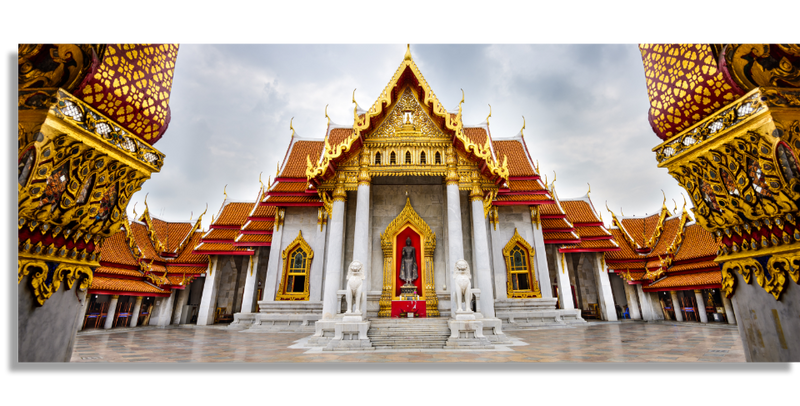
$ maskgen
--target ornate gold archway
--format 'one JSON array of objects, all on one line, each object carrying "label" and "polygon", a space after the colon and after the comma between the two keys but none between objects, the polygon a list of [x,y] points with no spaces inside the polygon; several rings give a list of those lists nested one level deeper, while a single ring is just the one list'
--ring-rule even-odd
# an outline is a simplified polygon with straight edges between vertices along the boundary
[{"label": "ornate gold archway", "polygon": [[411,199],[407,198],[406,205],[400,213],[387,227],[381,235],[381,243],[384,257],[382,294],[379,303],[379,317],[391,317],[391,303],[394,296],[395,268],[396,236],[408,226],[412,227],[421,237],[420,245],[422,250],[420,275],[422,279],[423,295],[426,302],[426,313],[428,317],[439,317],[438,300],[435,290],[433,256],[437,238],[428,225],[416,212],[410,204]]}]

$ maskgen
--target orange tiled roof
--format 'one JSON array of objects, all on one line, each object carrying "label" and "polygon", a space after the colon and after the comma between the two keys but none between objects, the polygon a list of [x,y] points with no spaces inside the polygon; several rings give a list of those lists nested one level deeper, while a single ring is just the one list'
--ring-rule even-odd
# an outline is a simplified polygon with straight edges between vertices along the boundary
[{"label": "orange tiled roof", "polygon": [[[346,138],[350,136],[353,132],[352,128],[335,128],[331,129],[328,137],[328,141],[331,146],[337,145],[343,142]],[[314,160],[315,156],[312,155],[312,163]],[[319,158],[319,152],[316,156],[316,158]]]},{"label": "orange tiled roof", "polygon": [[183,277],[185,276],[181,274],[181,275],[174,274],[172,275],[167,275],[167,280],[169,285],[176,286],[187,285],[191,277],[189,276]]},{"label": "orange tiled roof", "polygon": [[620,220],[622,224],[637,244],[644,246],[646,241],[653,235],[659,220],[660,213],[653,214],[646,217],[634,218],[625,218]]},{"label": "orange tiled roof", "polygon": [[177,263],[199,263],[208,264],[208,256],[204,254],[193,254],[193,248],[200,243],[201,238],[204,233],[201,231],[196,231],[187,244],[183,251],[174,259],[170,262]]},{"label": "orange tiled roof", "polygon": [[305,197],[283,196],[271,196],[265,201],[271,203],[315,203],[320,202],[320,199],[314,195],[309,196],[311,197]]},{"label": "orange tiled roof", "polygon": [[167,232],[167,237],[166,241],[162,240],[161,239],[162,243],[166,245],[166,249],[170,252],[172,252],[177,249],[180,244],[186,236],[191,230],[193,226],[191,223],[185,222],[180,222],[178,223],[168,223]]},{"label": "orange tiled roof", "polygon": [[659,281],[646,286],[647,289],[654,288],[686,287],[695,286],[721,285],[722,277],[720,271],[709,271],[707,272],[702,272],[678,275],[671,275]]},{"label": "orange tiled roof", "polygon": [[660,237],[659,237],[655,247],[653,247],[652,251],[648,256],[652,257],[655,256],[662,256],[666,255],[666,252],[669,247],[674,241],[680,231],[681,219],[680,217],[673,217],[665,220],[663,230]]},{"label": "orange tiled roof", "polygon": [[488,135],[485,129],[481,127],[463,127],[463,134],[474,143],[483,146],[486,142],[487,137]]},{"label": "orange tiled roof", "polygon": [[575,227],[571,224],[565,219],[541,219],[542,227],[546,230],[551,229],[549,230],[558,229],[571,229]]},{"label": "orange tiled roof", "polygon": [[243,226],[242,230],[249,231],[268,231],[273,230],[274,226],[274,221],[250,221]]},{"label": "orange tiled roof", "polygon": [[308,184],[304,182],[277,182],[270,190],[270,192],[283,192],[300,193],[304,192],[307,188]]},{"label": "orange tiled roof", "polygon": [[688,225],[687,224],[683,241],[674,259],[675,262],[716,255],[719,247],[713,234],[705,230],[697,223],[692,224]]},{"label": "orange tiled roof", "polygon": [[521,142],[517,140],[501,140],[497,141],[493,141],[492,144],[498,161],[502,163],[504,155],[508,157],[509,176],[534,176],[536,174],[529,161],[527,155]]},{"label": "orange tiled roof", "polygon": [[679,264],[670,266],[667,272],[675,272],[693,270],[704,269],[708,269],[713,268],[720,269],[720,265],[713,261],[701,261],[703,262],[698,262],[683,264]]},{"label": "orange tiled roof", "polygon": [[620,251],[616,251],[606,254],[606,259],[609,260],[637,260],[641,259],[641,256],[633,250],[633,249],[624,238],[623,231],[620,229],[615,227],[610,229],[609,231],[612,235],[613,239],[618,242],[621,249]]},{"label": "orange tiled roof", "polygon": [[588,202],[581,200],[560,200],[560,203],[566,213],[568,220],[573,223],[597,223],[602,221],[597,215],[595,215],[592,208]]},{"label": "orange tiled roof", "polygon": [[[306,178],[305,174],[307,165],[307,161],[306,157],[310,156],[312,163],[316,163],[320,156],[324,147],[324,141],[301,141],[299,140],[294,143],[290,154],[283,166],[280,177],[296,178]],[[335,145],[333,142],[331,145]]]},{"label": "orange tiled roof", "polygon": [[182,273],[191,274],[199,274],[203,273],[207,271],[207,265],[201,266],[173,266],[168,264],[166,267],[168,273],[173,274],[184,274]]},{"label": "orange tiled roof", "polygon": [[512,195],[510,196],[497,196],[495,201],[541,201],[552,200],[548,196],[544,195]]},{"label": "orange tiled roof", "polygon": [[592,249],[596,250],[607,249],[615,249],[619,246],[611,240],[590,240],[588,241],[584,240],[577,244],[564,246],[560,248],[565,249]]},{"label": "orange tiled roof", "polygon": [[249,213],[253,207],[254,202],[230,202],[224,206],[218,218],[216,218],[212,226],[228,226],[232,225],[236,226],[240,226],[244,224]]},{"label": "orange tiled roof", "polygon": [[250,214],[250,216],[255,217],[274,217],[278,208],[274,206],[263,206],[259,205],[255,210],[255,211]]},{"label": "orange tiled roof", "polygon": [[155,250],[149,237],[146,225],[138,222],[131,222],[131,227],[136,243],[141,251],[144,258],[149,259],[158,259],[160,258],[158,254]]},{"label": "orange tiled roof", "polygon": [[168,223],[162,220],[151,217],[151,223],[153,226],[156,238],[160,242],[166,247],[168,238],[168,231],[167,233]]},{"label": "orange tiled roof", "polygon": [[131,276],[142,277],[143,273],[137,270],[133,270],[106,266],[101,266],[94,270],[95,275],[98,274],[105,274],[116,275]]},{"label": "orange tiled roof", "polygon": [[[641,281],[645,274],[645,272],[640,272],[630,271],[631,280],[636,281]],[[626,270],[625,274],[629,273]]]},{"label": "orange tiled roof", "polygon": [[508,182],[509,187],[511,191],[533,191],[546,190],[540,181],[534,180],[526,180],[522,181],[514,180]]},{"label": "orange tiled roof", "polygon": [[578,226],[577,229],[578,234],[581,238],[594,237],[604,237],[611,236],[610,232],[601,226],[596,226],[582,227]]},{"label": "orange tiled roof", "polygon": [[137,260],[131,252],[126,240],[126,235],[123,229],[116,233],[104,240],[100,248],[101,256],[101,261],[119,264],[137,266],[139,265]]},{"label": "orange tiled roof", "polygon": [[98,276],[93,278],[89,289],[95,290],[124,292],[147,293],[170,293],[166,290],[162,290],[146,282],[136,280],[120,279],[101,277]]},{"label": "orange tiled roof", "polygon": [[272,241],[272,235],[256,234],[243,234],[237,237],[236,243],[266,243]]},{"label": "orange tiled roof", "polygon": [[194,248],[194,251],[201,252],[216,252],[220,251],[239,252],[250,251],[245,248],[234,247],[231,243],[202,243],[202,244]]},{"label": "orange tiled roof", "polygon": [[[639,261],[633,261],[622,263],[615,263],[611,264],[607,263],[609,268],[614,270],[621,269],[645,269],[646,262],[642,260]],[[606,254],[607,260],[609,256],[613,251]]]},{"label": "orange tiled roof", "polygon": [[539,206],[540,215],[565,215],[565,213],[557,204],[553,203],[551,204],[544,204]]},{"label": "orange tiled roof", "polygon": [[239,232],[238,230],[232,229],[211,229],[204,237],[203,235],[203,240],[229,240],[231,241],[235,239]]},{"label": "orange tiled roof", "polygon": [[568,233],[558,232],[546,232],[546,230],[543,234],[544,241],[551,240],[578,240],[579,238],[572,232]]}]

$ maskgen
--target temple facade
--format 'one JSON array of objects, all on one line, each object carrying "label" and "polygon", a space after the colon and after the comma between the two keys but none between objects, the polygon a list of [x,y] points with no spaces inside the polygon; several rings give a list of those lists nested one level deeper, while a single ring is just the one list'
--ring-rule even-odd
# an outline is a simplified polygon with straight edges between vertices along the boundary
[{"label": "temple facade", "polygon": [[[542,179],[522,132],[507,138],[492,137],[488,116],[485,122],[468,126],[461,122],[461,103],[453,110],[441,105],[408,52],[378,100],[367,111],[355,104],[353,125],[338,125],[329,121],[325,135],[315,139],[298,136],[293,129],[289,145],[275,178],[260,188],[255,202],[225,201],[193,253],[210,256],[197,322],[201,326],[232,318],[231,328],[272,331],[313,331],[311,343],[332,348],[369,347],[369,323],[393,319],[435,319],[451,327],[449,343],[455,346],[485,345],[506,339],[501,329],[585,323],[584,316],[617,321],[618,313],[604,255],[621,249],[587,195],[576,199],[559,199],[553,183]],[[226,279],[241,287],[241,300],[220,305]],[[468,293],[456,265],[466,260]]]}]

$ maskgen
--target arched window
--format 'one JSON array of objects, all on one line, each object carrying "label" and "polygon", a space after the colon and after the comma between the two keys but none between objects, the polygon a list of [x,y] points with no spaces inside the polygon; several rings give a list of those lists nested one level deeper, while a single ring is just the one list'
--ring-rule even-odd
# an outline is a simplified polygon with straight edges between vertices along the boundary
[{"label": "arched window", "polygon": [[507,267],[507,294],[508,298],[536,298],[541,296],[538,284],[535,279],[532,264],[534,250],[519,234],[516,228],[514,234],[503,250],[503,254],[505,258]]},{"label": "arched window", "polygon": [[410,164],[412,163],[412,159],[411,154],[408,150],[405,155],[405,164]]},{"label": "arched window", "polygon": [[309,273],[313,252],[302,236],[302,232],[299,232],[297,238],[283,251],[282,255],[283,263],[283,275],[279,289],[276,295],[276,300],[284,301],[289,300],[301,300],[305,301],[309,300]]},{"label": "arched window", "polygon": [[424,151],[423,150],[420,154],[420,164],[427,164],[426,159],[426,155]]},{"label": "arched window", "polygon": [[396,159],[396,155],[394,151],[393,150],[390,154],[390,160],[389,164],[391,165],[395,165],[397,163]]},{"label": "arched window", "polygon": [[435,164],[439,165],[442,164],[441,156],[440,152],[437,151],[435,154]]},{"label": "arched window", "polygon": [[377,152],[375,155],[375,163],[376,165],[380,165],[381,163],[381,156],[380,152]]}]

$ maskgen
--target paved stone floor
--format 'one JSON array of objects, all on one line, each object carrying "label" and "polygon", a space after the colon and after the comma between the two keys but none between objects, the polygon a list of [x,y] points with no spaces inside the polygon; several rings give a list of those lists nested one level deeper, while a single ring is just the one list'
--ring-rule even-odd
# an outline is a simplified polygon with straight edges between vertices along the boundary
[{"label": "paved stone floor", "polygon": [[507,331],[507,335],[516,340],[513,346],[499,346],[493,350],[470,351],[464,350],[389,350],[383,351],[331,353],[302,346],[309,333],[250,333],[230,331],[216,327],[174,327],[163,329],[143,328],[103,331],[88,331],[79,333],[71,361],[78,362],[283,362],[487,362],[745,362],[742,344],[735,326],[662,323],[624,322],[620,323],[591,323],[582,327],[517,331]]}]

